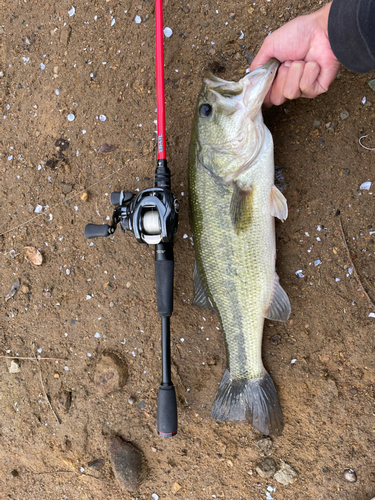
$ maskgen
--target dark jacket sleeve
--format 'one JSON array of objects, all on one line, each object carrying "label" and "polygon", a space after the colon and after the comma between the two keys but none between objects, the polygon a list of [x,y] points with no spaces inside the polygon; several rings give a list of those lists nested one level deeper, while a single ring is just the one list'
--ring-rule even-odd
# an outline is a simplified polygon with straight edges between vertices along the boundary
[{"label": "dark jacket sleeve", "polygon": [[375,0],[333,0],[329,14],[328,27],[328,34],[332,50],[340,63],[350,70],[359,73],[363,73],[375,69]]}]

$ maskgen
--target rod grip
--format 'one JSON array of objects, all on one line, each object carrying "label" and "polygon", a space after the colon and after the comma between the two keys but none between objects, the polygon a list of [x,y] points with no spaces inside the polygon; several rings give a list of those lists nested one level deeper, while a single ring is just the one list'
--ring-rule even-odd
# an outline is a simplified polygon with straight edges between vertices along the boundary
[{"label": "rod grip", "polygon": [[173,385],[161,385],[158,392],[157,415],[157,430],[159,435],[163,437],[173,437],[177,432],[178,423],[177,422],[177,405],[175,389]]},{"label": "rod grip", "polygon": [[155,273],[157,296],[157,304],[158,312],[161,317],[171,317],[173,310],[173,295],[174,273],[174,260],[155,260]]},{"label": "rod grip", "polygon": [[92,224],[90,223],[85,226],[84,235],[87,238],[106,237],[110,235],[111,233],[109,229],[111,227],[107,224],[102,225]]}]

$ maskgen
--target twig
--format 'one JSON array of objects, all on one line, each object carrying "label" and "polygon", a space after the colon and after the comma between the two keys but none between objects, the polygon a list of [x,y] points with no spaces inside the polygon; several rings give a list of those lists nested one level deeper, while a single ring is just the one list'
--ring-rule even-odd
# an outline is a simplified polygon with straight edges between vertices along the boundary
[{"label": "twig", "polygon": [[347,244],[346,239],[341,220],[340,216],[338,219],[341,232],[344,243],[349,261],[353,269],[354,275],[357,281],[368,300],[371,305],[375,308],[375,305],[363,286],[353,262],[351,258],[349,249]]},{"label": "twig", "polygon": [[50,474],[55,474],[72,473],[76,473],[76,471],[52,471],[38,472],[34,472],[33,470],[33,473],[37,475]]},{"label": "twig", "polygon": [[28,360],[35,361],[46,360],[50,360],[67,361],[67,359],[65,358],[58,358],[40,357],[36,357],[32,358],[28,357],[16,357],[10,356],[0,355],[0,358],[14,359],[21,360]]},{"label": "twig", "polygon": [[[44,384],[42,379],[42,375],[39,363],[37,365],[39,370],[39,374],[42,388],[43,390],[44,396],[51,410],[55,417],[58,424],[61,424],[61,422],[59,418],[55,412],[52,406],[45,390]],[[35,356],[35,353],[34,354]]]}]

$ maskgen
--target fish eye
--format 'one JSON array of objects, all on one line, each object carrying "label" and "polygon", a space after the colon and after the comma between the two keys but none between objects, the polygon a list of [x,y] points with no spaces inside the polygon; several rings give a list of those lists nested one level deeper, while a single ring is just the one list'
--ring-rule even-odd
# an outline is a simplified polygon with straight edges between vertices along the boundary
[{"label": "fish eye", "polygon": [[210,117],[212,114],[212,106],[208,104],[202,104],[199,110],[200,115],[203,117]]}]

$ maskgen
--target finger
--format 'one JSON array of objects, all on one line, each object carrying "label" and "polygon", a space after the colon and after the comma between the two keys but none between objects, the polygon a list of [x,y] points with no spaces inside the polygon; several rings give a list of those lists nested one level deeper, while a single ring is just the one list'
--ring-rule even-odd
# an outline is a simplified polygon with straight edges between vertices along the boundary
[{"label": "finger", "polygon": [[269,96],[269,105],[279,105],[283,103],[286,99],[283,93],[284,86],[285,84],[286,78],[288,74],[289,67],[283,64],[279,67],[277,75],[271,88],[271,92]]},{"label": "finger", "polygon": [[288,73],[285,80],[283,91],[283,95],[288,99],[295,99],[301,96],[302,92],[301,93],[300,85],[301,79],[303,75],[305,65],[305,61],[293,61],[288,70]]},{"label": "finger", "polygon": [[304,69],[303,74],[300,81],[300,88],[303,97],[313,98],[325,91],[318,82],[318,78],[320,74],[321,69],[319,64],[315,61],[311,61],[306,63]]},{"label": "finger", "polygon": [[252,62],[250,68],[251,71],[253,71],[264,64],[268,62],[273,56],[272,50],[272,46],[269,42],[270,37],[267,37],[264,41],[258,53]]}]

